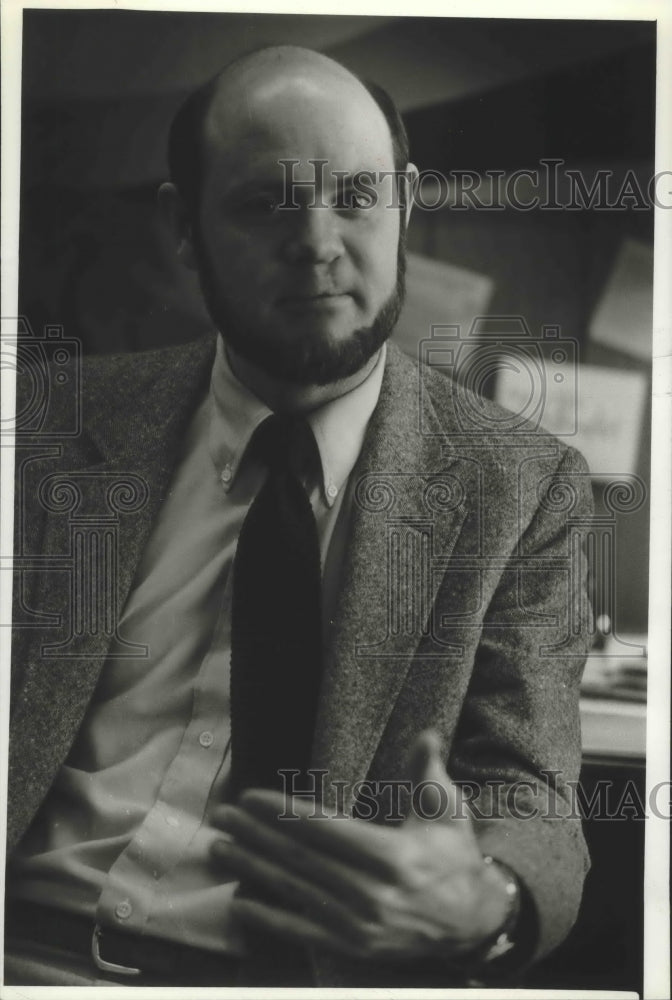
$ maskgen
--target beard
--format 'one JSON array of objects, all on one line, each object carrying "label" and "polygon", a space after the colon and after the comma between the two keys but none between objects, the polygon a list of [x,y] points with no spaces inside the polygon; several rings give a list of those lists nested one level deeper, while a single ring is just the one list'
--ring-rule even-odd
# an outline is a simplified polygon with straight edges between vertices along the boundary
[{"label": "beard", "polygon": [[298,386],[323,386],[350,377],[363,368],[389,338],[398,320],[405,298],[406,248],[406,234],[402,219],[397,256],[397,271],[394,291],[381,307],[373,322],[368,326],[355,329],[347,338],[336,341],[328,337],[308,336],[287,340],[271,336],[241,321],[227,299],[220,294],[215,271],[199,231],[193,233],[193,243],[202,295],[209,313],[225,342],[239,356],[273,378]]}]

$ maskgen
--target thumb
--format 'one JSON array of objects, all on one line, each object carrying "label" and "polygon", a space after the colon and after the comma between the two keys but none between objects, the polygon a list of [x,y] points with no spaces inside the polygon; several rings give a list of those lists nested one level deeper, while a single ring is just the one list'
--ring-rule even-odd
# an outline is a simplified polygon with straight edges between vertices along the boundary
[{"label": "thumb", "polygon": [[411,807],[407,816],[407,822],[426,822],[431,819],[449,822],[460,817],[458,793],[446,770],[442,756],[440,738],[436,730],[428,729],[418,734],[409,755],[408,770],[412,788]]}]

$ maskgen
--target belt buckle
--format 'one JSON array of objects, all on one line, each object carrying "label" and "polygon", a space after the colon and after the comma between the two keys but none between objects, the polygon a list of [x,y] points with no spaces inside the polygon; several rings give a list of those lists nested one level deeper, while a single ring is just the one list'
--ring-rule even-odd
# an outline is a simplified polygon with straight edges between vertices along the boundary
[{"label": "belt buckle", "polygon": [[138,968],[129,967],[106,961],[100,954],[100,941],[103,936],[103,930],[97,922],[93,930],[91,946],[91,952],[93,960],[97,968],[101,971],[124,976],[136,976],[141,974],[142,970]]}]

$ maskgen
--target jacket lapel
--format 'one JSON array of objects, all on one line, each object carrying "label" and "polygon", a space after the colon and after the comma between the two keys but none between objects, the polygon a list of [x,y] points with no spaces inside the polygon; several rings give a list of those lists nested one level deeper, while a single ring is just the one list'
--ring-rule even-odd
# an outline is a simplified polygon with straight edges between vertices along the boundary
[{"label": "jacket lapel", "polygon": [[[84,369],[83,402],[85,433],[75,448],[67,449],[57,471],[42,475],[40,505],[46,512],[41,548],[47,562],[38,582],[35,606],[59,617],[61,625],[53,630],[35,629],[24,663],[17,664],[21,676],[10,731],[10,790],[17,804],[9,811],[13,826],[19,834],[42,799],[57,770],[66,757],[94,689],[159,506],[167,491],[183,431],[207,387],[216,342],[213,336],[164,352],[93,361]],[[70,587],[62,576],[70,576]],[[139,651],[128,648],[129,656]]]},{"label": "jacket lapel", "polygon": [[[47,501],[47,516],[42,551],[49,556],[67,552],[75,571],[67,606],[59,608],[63,624],[60,655],[100,663],[105,657],[158,509],[166,494],[186,425],[205,390],[214,354],[214,338],[206,338],[170,351],[120,358],[115,371],[115,360],[93,363],[91,375],[82,388],[86,435],[95,448],[97,461],[79,459],[42,483],[42,499]],[[107,585],[99,580],[78,579],[77,572],[83,559],[90,568],[97,564],[111,576]],[[100,597],[100,608],[93,607],[92,582]],[[63,602],[65,587],[58,588]],[[50,590],[47,577],[43,585]],[[50,655],[57,655],[57,645]]]},{"label": "jacket lapel", "polygon": [[432,572],[431,560],[448,557],[460,533],[468,508],[456,477],[449,470],[455,460],[445,428],[441,427],[428,395],[421,391],[419,370],[391,344],[379,402],[369,425],[364,448],[352,476],[349,540],[343,566],[334,646],[325,666],[313,752],[313,767],[327,769],[325,801],[330,801],[329,781],[344,780],[349,785],[365,777],[417,647],[426,635],[440,575]]},{"label": "jacket lapel", "polygon": [[[198,404],[206,393],[214,356],[215,337],[207,337],[175,349],[166,362],[159,351],[147,364],[146,385],[139,390],[143,399],[138,400],[137,373],[129,378],[129,389],[133,395],[122,392],[113,402],[113,412],[101,413],[101,400],[91,430],[91,435],[103,457],[103,461],[87,484],[88,490],[97,495],[97,510],[105,509],[107,514],[119,523],[119,534],[115,603],[117,614],[121,613],[131,587],[139,561],[161,504],[167,493],[185,430]],[[109,644],[95,638],[90,648],[103,657]]]}]

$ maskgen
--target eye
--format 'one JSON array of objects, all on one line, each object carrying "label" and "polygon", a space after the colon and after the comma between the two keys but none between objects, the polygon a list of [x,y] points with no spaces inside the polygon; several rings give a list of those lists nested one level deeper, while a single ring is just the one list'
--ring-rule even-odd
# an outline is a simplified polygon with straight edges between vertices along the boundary
[{"label": "eye", "polygon": [[338,196],[336,204],[336,208],[342,211],[357,212],[370,209],[374,203],[374,198],[370,192],[359,190],[355,187],[346,189]]},{"label": "eye", "polygon": [[374,203],[374,199],[371,193],[358,191],[353,191],[350,196],[350,202],[353,209],[360,209],[362,210],[371,208]]},{"label": "eye", "polygon": [[276,214],[282,202],[280,197],[271,193],[262,192],[248,196],[243,199],[239,206],[239,210],[244,214],[255,217],[269,217]]}]

